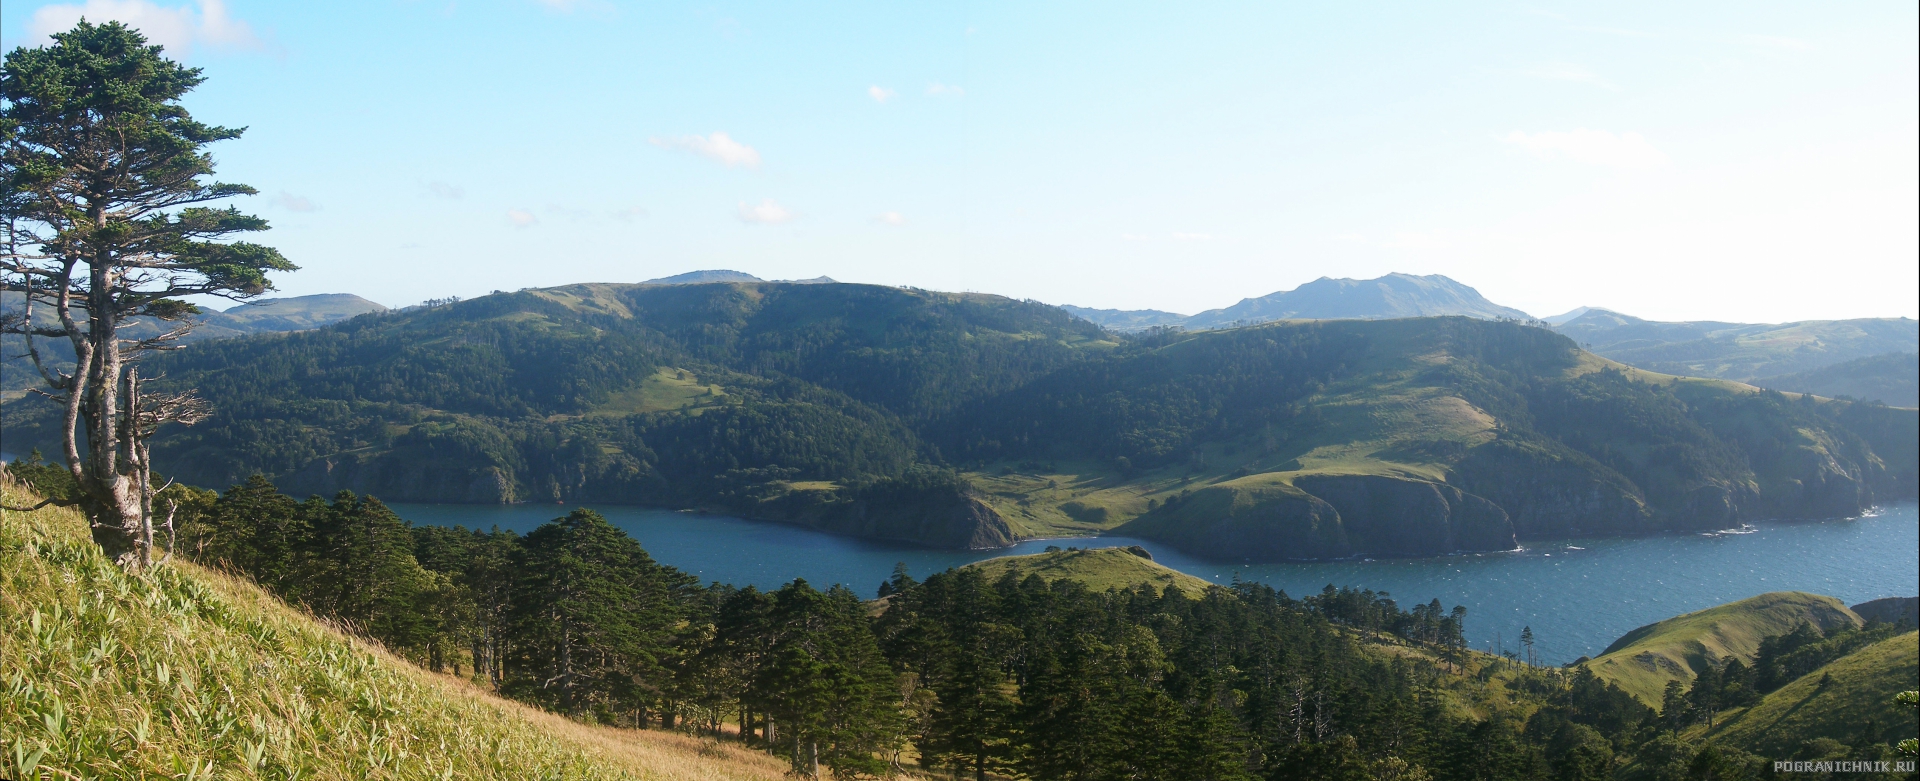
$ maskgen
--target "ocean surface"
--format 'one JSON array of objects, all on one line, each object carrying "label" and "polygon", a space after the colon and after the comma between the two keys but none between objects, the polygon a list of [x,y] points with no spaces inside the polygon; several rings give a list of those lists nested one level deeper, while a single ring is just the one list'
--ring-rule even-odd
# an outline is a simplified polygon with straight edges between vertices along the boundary
[{"label": "ocean surface", "polygon": [[[1849,604],[1887,596],[1914,596],[1920,586],[1920,506],[1907,502],[1888,505],[1857,518],[1816,522],[1768,522],[1717,533],[1615,539],[1535,541],[1519,551],[1439,557],[1274,564],[1230,564],[1194,558],[1159,543],[1121,537],[1037,540],[999,551],[943,551],[841,537],[794,526],[713,515],[618,506],[593,507],[637,539],[655,559],[708,580],[773,589],[798,577],[820,588],[840,582],[869,597],[900,561],[917,577],[986,558],[1040,552],[1048,545],[1091,547],[1142,545],[1162,564],[1224,585],[1236,578],[1265,583],[1298,597],[1334,583],[1388,592],[1405,608],[1434,599],[1467,607],[1466,634],[1476,648],[1516,650],[1522,629],[1533,628],[1536,654],[1554,665],[1597,654],[1621,634],[1653,621],[1770,591],[1795,590],[1831,595]],[[527,531],[570,510],[571,506],[539,505],[494,506],[439,504],[393,504],[399,514],[413,523]]]}]

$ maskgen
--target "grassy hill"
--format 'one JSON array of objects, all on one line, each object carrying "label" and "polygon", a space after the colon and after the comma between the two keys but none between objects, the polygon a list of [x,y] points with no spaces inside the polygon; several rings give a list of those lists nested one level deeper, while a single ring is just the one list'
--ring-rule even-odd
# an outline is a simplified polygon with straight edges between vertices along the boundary
[{"label": "grassy hill", "polygon": [[1730,655],[1751,660],[1763,638],[1786,633],[1808,621],[1825,630],[1864,623],[1836,598],[1798,592],[1774,592],[1656,622],[1631,631],[1610,645],[1601,655],[1585,663],[1596,675],[1611,681],[1650,706],[1659,707],[1667,681],[1692,682],[1698,665]]},{"label": "grassy hill", "polygon": [[[493,696],[459,679],[427,673],[276,600],[248,582],[178,561],[141,576],[126,574],[101,556],[76,514],[47,508],[30,514],[6,512],[0,524],[0,734],[6,740],[0,774],[9,777],[119,778],[484,779],[779,779],[786,766],[764,755],[674,734],[586,726]],[[11,488],[4,493],[10,505],[26,498]],[[38,772],[18,766],[24,758],[37,758]]]},{"label": "grassy hill", "polygon": [[1846,744],[1867,729],[1874,729],[1873,740],[1892,742],[1914,735],[1916,726],[1913,710],[1895,704],[1895,694],[1920,688],[1920,635],[1910,632],[1867,646],[1826,665],[1767,695],[1760,703],[1731,715],[1700,736],[1763,756],[1780,757],[1790,756],[1803,742],[1825,738]]},{"label": "grassy hill", "polygon": [[1920,407],[1920,354],[1909,353],[1891,353],[1846,361],[1808,371],[1759,378],[1752,381],[1754,385],[1783,391],[1814,394],[1829,397],[1846,397],[1879,402],[1898,407]]},{"label": "grassy hill", "polygon": [[984,572],[990,580],[997,580],[1010,572],[1020,579],[1036,574],[1048,582],[1062,579],[1079,581],[1097,591],[1119,588],[1129,588],[1144,584],[1160,589],[1174,586],[1193,598],[1203,594],[1211,584],[1197,577],[1171,569],[1129,549],[1115,547],[1095,549],[1052,551],[1039,554],[994,558],[966,566]]},{"label": "grassy hill", "polygon": [[1870,356],[1920,351],[1920,322],[1904,318],[1881,318],[1765,324],[1650,321],[1602,309],[1592,309],[1554,328],[1600,355],[1641,368],[1669,374],[1744,381],[1807,372]]}]

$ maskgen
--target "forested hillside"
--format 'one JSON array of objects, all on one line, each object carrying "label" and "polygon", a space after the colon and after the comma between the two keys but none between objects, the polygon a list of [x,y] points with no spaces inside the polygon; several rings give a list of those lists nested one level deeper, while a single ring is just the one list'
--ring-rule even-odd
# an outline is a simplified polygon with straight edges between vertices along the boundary
[{"label": "forested hillside", "polygon": [[[1694,679],[1673,681],[1655,709],[1583,664],[1551,669],[1468,650],[1461,639],[1468,611],[1332,585],[1299,598],[1250,582],[1224,586],[1181,581],[1126,550],[1068,551],[978,564],[917,579],[900,568],[871,603],[841,586],[822,591],[798,580],[771,592],[694,582],[587,509],[576,509],[526,535],[407,525],[375,499],[351,494],[296,502],[259,479],[219,495],[175,485],[164,497],[179,522],[173,563],[136,577],[113,566],[86,540],[83,521],[65,509],[9,514],[0,525],[0,652],[26,673],[0,685],[0,727],[12,740],[9,770],[24,778],[140,769],[162,775],[335,778],[773,778],[782,765],[795,777],[893,777],[907,772],[1045,779],[1562,779],[1747,777],[1774,758],[1886,761],[1914,722],[1892,697],[1914,686],[1911,626],[1785,626],[1747,650],[1703,658]],[[278,597],[390,650],[318,624],[221,570],[244,574]],[[58,492],[58,472],[15,465],[7,470]],[[499,701],[491,692],[594,725],[591,729]],[[33,498],[0,477],[9,503]]]},{"label": "forested hillside", "polygon": [[[261,472],[295,494],[350,489],[395,501],[631,503],[716,510],[866,536],[953,547],[995,547],[1030,536],[1127,528],[1208,555],[1269,559],[1500,549],[1529,538],[1722,528],[1755,518],[1842,516],[1915,491],[1915,413],[1640,372],[1583,352],[1565,337],[1527,325],[1456,317],[1288,323],[1197,333],[1154,331],[1122,338],[1039,303],[858,284],[719,283],[671,285],[587,285],[499,294],[424,310],[366,316],[309,332],[200,344],[153,360],[152,372],[172,387],[200,389],[215,414],[194,427],[170,427],[153,441],[160,470],[190,484],[220,488]],[[51,445],[54,415],[30,399],[9,406],[8,450]]]}]

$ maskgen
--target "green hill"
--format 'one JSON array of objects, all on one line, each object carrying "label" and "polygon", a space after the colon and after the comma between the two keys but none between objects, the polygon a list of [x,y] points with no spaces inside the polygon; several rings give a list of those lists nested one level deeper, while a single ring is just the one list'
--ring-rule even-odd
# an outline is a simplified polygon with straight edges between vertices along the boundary
[{"label": "green hill", "polygon": [[[765,755],[679,735],[584,726],[492,695],[460,679],[428,673],[280,602],[247,581],[177,561],[148,575],[130,575],[103,558],[72,511],[47,508],[33,513],[6,512],[0,522],[0,725],[6,777],[118,778],[487,779],[779,779],[786,766]],[[21,503],[19,491],[6,490],[8,504]],[[37,756],[38,772],[18,766]]]},{"label": "green hill", "polygon": [[1911,631],[1867,646],[1826,665],[1767,695],[1760,703],[1732,715],[1702,734],[1704,738],[1763,756],[1784,757],[1793,754],[1804,742],[1824,738],[1845,744],[1855,741],[1867,729],[1873,742],[1894,742],[1914,735],[1916,727],[1913,711],[1894,702],[1897,693],[1920,688],[1920,636]]},{"label": "green hill", "polygon": [[1920,322],[1905,318],[1869,318],[1829,321],[1807,321],[1779,324],[1748,324],[1704,321],[1688,322],[1649,321],[1603,309],[1592,309],[1554,328],[1604,357],[1649,370],[1670,374],[1749,381],[1754,379],[1809,372],[1863,358],[1891,353],[1913,353],[1920,349]]},{"label": "green hill", "polygon": [[1920,354],[1909,353],[1890,353],[1846,361],[1808,371],[1760,378],[1751,381],[1756,386],[1791,392],[1808,393],[1829,397],[1846,397],[1879,402],[1898,407],[1920,407]]},{"label": "green hill", "polygon": [[[392,501],[621,503],[712,510],[870,537],[957,548],[992,548],[1023,538],[1105,533],[1121,526],[1221,559],[1417,554],[1510,548],[1515,540],[1719,528],[1758,518],[1848,516],[1882,500],[1915,495],[1920,414],[1756,390],[1736,383],[1652,375],[1597,357],[1541,327],[1463,317],[1289,322],[1215,331],[1118,336],[1039,302],[863,285],[723,282],[702,284],[574,285],[359,317],[314,330],[197,344],[153,360],[158,385],[199,390],[214,416],[191,428],[168,428],[153,441],[156,461],[167,475],[198,486],[225,487],[259,471],[293,494],[357,491]],[[8,404],[7,450],[56,452],[57,411],[33,397]],[[1301,506],[1321,514],[1306,528],[1287,520]]]},{"label": "green hill", "polygon": [[1198,597],[1212,585],[1206,581],[1156,563],[1142,550],[1113,547],[1096,549],[1052,551],[1039,554],[995,558],[971,564],[966,568],[981,570],[992,581],[1012,572],[1018,580],[1034,574],[1049,582],[1062,579],[1078,581],[1097,591],[1148,585],[1161,590],[1173,585],[1191,597]]},{"label": "green hill", "polygon": [[1751,661],[1764,637],[1784,634],[1809,621],[1825,631],[1864,623],[1836,598],[1798,592],[1774,592],[1656,622],[1631,631],[1611,644],[1602,654],[1584,664],[1598,676],[1611,681],[1650,706],[1659,707],[1667,681],[1692,682],[1696,669],[1708,661],[1733,656]]}]

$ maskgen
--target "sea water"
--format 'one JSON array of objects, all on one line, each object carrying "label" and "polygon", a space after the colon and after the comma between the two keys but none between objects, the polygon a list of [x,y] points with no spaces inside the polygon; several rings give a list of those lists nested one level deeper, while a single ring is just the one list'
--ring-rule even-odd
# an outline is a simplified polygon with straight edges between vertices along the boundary
[{"label": "sea water", "polygon": [[[1907,501],[1881,507],[1858,518],[1817,522],[1773,522],[1710,533],[1629,538],[1534,541],[1517,551],[1418,558],[1392,558],[1270,564],[1225,563],[1188,556],[1161,543],[1115,536],[1026,541],[1008,550],[945,551],[841,537],[791,525],[751,521],[719,515],[617,506],[593,507],[632,536],[657,560],[709,580],[772,589],[798,578],[823,589],[838,582],[869,598],[901,561],[916,577],[996,556],[1038,553],[1048,546],[1100,547],[1141,545],[1162,564],[1223,585],[1238,579],[1268,584],[1298,598],[1332,584],[1388,592],[1404,608],[1438,598],[1446,608],[1467,607],[1466,635],[1475,648],[1521,652],[1517,638],[1530,626],[1536,639],[1534,654],[1544,663],[1557,664],[1597,654],[1619,636],[1646,623],[1771,591],[1796,590],[1835,596],[1850,605],[1886,596],[1914,596],[1920,586],[1920,507]],[[395,511],[413,523],[528,531],[572,508],[552,505],[394,504]]]}]

